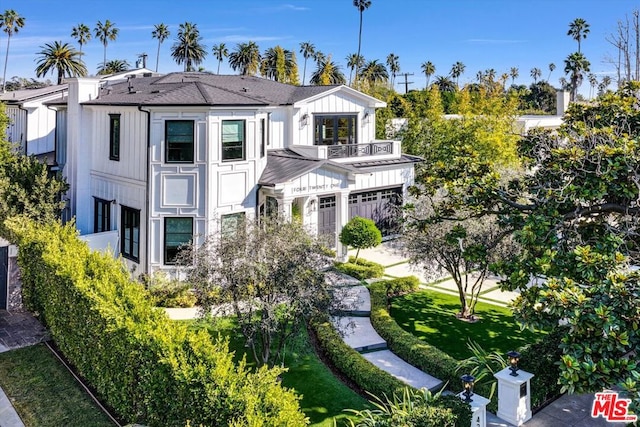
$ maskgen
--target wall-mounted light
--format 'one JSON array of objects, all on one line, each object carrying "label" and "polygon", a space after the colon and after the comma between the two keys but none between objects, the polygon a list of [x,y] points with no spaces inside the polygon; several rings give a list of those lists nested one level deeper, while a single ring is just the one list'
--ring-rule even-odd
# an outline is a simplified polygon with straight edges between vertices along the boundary
[{"label": "wall-mounted light", "polygon": [[370,119],[370,113],[369,111],[365,111],[363,118],[363,123],[368,123]]},{"label": "wall-mounted light", "polygon": [[309,117],[310,116],[306,113],[302,115],[300,119],[300,125],[303,127],[308,125]]},{"label": "wall-mounted light", "polygon": [[311,199],[308,204],[308,211],[311,212],[315,212],[317,207],[317,200],[315,199]]}]

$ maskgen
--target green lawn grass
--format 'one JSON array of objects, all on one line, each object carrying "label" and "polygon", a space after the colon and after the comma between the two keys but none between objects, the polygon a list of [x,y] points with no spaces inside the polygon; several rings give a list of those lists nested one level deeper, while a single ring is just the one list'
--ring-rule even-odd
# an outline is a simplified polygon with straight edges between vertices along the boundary
[{"label": "green lawn grass", "polygon": [[[290,347],[284,364],[289,370],[282,375],[282,384],[286,387],[295,389],[298,394],[302,395],[301,408],[311,421],[311,426],[318,427],[333,427],[333,419],[342,420],[347,418],[348,414],[343,411],[348,408],[359,410],[367,407],[368,402],[335,377],[316,355],[309,342],[306,331],[302,331]],[[191,323],[193,328],[206,327],[213,336],[221,335],[229,338],[229,348],[235,352],[236,359],[240,359],[245,354],[250,366],[256,366],[248,349],[244,347],[244,340],[241,334],[237,331],[235,321],[229,318],[217,319],[213,325],[204,321],[196,321]],[[344,424],[338,421],[338,426]]]},{"label": "green lawn grass", "polygon": [[28,427],[54,427],[65,426],[110,427],[114,425],[108,418],[95,404],[66,369],[44,344],[0,353],[0,385],[10,399],[24,423]]},{"label": "green lawn grass", "polygon": [[484,350],[505,353],[510,350],[517,350],[524,345],[538,340],[540,332],[535,333],[528,330],[521,331],[508,308],[480,302],[476,305],[475,313],[481,319],[475,323],[464,322],[455,317],[455,313],[459,312],[460,304],[457,296],[445,294],[428,290],[422,290],[392,300],[391,315],[402,328],[428,343],[437,347],[452,356],[461,360],[472,356],[467,346],[469,339],[479,344]]}]

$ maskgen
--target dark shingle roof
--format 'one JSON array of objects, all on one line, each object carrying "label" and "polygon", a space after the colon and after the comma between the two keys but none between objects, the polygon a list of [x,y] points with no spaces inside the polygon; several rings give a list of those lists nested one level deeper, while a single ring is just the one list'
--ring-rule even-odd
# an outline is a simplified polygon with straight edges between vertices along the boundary
[{"label": "dark shingle roof", "polygon": [[206,73],[184,73],[180,72],[161,76],[131,78],[129,81],[115,83],[103,88],[98,98],[84,103],[94,105],[198,105],[243,106],[290,105],[297,101],[308,98],[335,88],[337,86],[295,86],[253,76],[227,75],[218,75]]},{"label": "dark shingle roof", "polygon": [[375,159],[359,162],[350,163],[350,165],[357,169],[364,169],[381,167],[395,165],[413,163],[418,163],[424,161],[421,157],[404,154],[399,158],[395,159]]},{"label": "dark shingle roof", "polygon": [[46,87],[35,89],[22,89],[14,91],[10,91],[5,93],[0,93],[0,101],[7,102],[8,104],[19,103],[45,96],[51,95],[57,93],[64,93],[68,88],[67,83],[62,85],[46,86]]}]

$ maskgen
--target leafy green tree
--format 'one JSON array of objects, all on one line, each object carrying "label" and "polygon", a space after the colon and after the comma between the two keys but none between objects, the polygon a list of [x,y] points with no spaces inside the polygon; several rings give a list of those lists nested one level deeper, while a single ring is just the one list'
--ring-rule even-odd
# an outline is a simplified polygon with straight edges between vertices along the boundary
[{"label": "leafy green tree", "polygon": [[346,83],[346,79],[340,68],[340,66],[331,60],[331,56],[329,56],[324,59],[317,61],[317,67],[311,76],[310,83],[314,85],[321,85],[344,84]]},{"label": "leafy green tree", "polygon": [[94,30],[94,34],[96,38],[100,40],[104,47],[103,64],[107,64],[107,58],[106,54],[107,46],[109,41],[115,41],[119,33],[119,29],[115,26],[116,24],[107,19],[104,23],[98,21]]},{"label": "leafy green tree", "polygon": [[263,76],[276,81],[291,84],[298,84],[298,71],[295,55],[292,51],[286,50],[279,46],[268,48],[263,55],[260,70]]},{"label": "leafy green tree", "polygon": [[240,71],[240,74],[245,75],[256,75],[259,69],[261,61],[260,51],[258,45],[252,41],[248,41],[250,42],[237,44],[235,50],[229,54],[229,64],[234,71]]},{"label": "leafy green tree", "polygon": [[368,62],[362,67],[361,72],[361,78],[366,81],[369,87],[373,87],[376,83],[385,82],[389,79],[389,75],[387,70],[383,64],[378,62],[378,60],[373,60]]},{"label": "leafy green tree", "polygon": [[565,59],[565,66],[564,70],[565,74],[569,75],[570,99],[573,101],[577,100],[578,88],[582,83],[584,76],[584,74],[590,72],[590,63],[582,53],[574,52]]},{"label": "leafy green tree", "polygon": [[89,42],[92,36],[90,28],[86,24],[81,23],[76,26],[72,28],[71,36],[78,42],[79,46],[80,57],[82,54],[82,47]]},{"label": "leafy green tree", "polygon": [[[361,58],[361,44],[362,36],[363,16],[363,12],[368,9],[371,5],[371,0],[353,0],[353,5],[358,9],[359,13],[359,25],[358,48],[356,58]],[[359,75],[360,62],[357,60],[355,68],[355,79],[357,83]]]},{"label": "leafy green tree", "polygon": [[454,92],[456,91],[456,87],[455,82],[454,82],[447,76],[437,76],[434,83],[438,88],[439,92]]},{"label": "leafy green tree", "polygon": [[37,53],[39,57],[37,64],[36,73],[37,77],[42,77],[51,72],[57,71],[57,85],[62,84],[64,76],[74,77],[87,75],[87,70],[81,58],[81,53],[68,44],[56,40],[53,44],[49,43],[41,47],[41,51]]},{"label": "leafy green tree", "polygon": [[376,226],[373,220],[356,216],[347,222],[343,228],[339,236],[339,240],[343,244],[351,247],[357,249],[355,258],[355,262],[357,262],[360,250],[378,246],[382,241],[382,236],[380,231]]},{"label": "leafy green tree", "polygon": [[25,24],[25,18],[17,14],[12,8],[4,12],[0,17],[0,26],[7,35],[7,44],[5,56],[5,61],[3,75],[3,84],[2,91],[6,92],[6,74],[10,44],[10,41],[13,34],[17,34],[21,28],[23,28]]},{"label": "leafy green tree", "polygon": [[431,62],[427,61],[422,64],[421,65],[421,69],[424,74],[425,74],[426,80],[425,89],[428,89],[430,77],[435,73],[436,69],[435,65]]},{"label": "leafy green tree", "polygon": [[220,303],[230,303],[248,347],[259,365],[273,365],[284,361],[287,346],[305,322],[320,311],[326,311],[330,302],[329,287],[320,271],[326,260],[321,244],[309,235],[299,222],[288,222],[278,217],[240,223],[235,230],[221,230],[219,234],[210,236],[203,245],[188,251],[187,263],[194,266],[189,269],[189,282],[195,286],[204,314],[220,307]]},{"label": "leafy green tree", "polygon": [[214,45],[212,49],[212,54],[213,52],[214,56],[218,62],[217,73],[218,75],[220,72],[220,66],[223,60],[228,57],[229,53],[228,48],[227,48],[225,43],[221,43],[217,45]]},{"label": "leafy green tree", "polygon": [[302,55],[304,59],[303,74],[303,78],[302,85],[304,86],[306,78],[306,71],[307,59],[314,56],[315,50],[315,46],[310,42],[301,42],[300,45],[300,51],[299,51]]},{"label": "leafy green tree", "polygon": [[557,96],[556,91],[547,81],[542,80],[531,84],[524,98],[525,104],[525,109],[535,110],[545,112],[543,113],[552,114],[556,112],[556,100]]},{"label": "leafy green tree", "polygon": [[581,40],[586,39],[589,32],[590,32],[589,25],[583,18],[577,18],[569,24],[569,29],[567,35],[577,41],[578,45],[578,53],[582,52],[581,51]]},{"label": "leafy green tree", "polygon": [[202,63],[207,55],[206,46],[202,44],[202,38],[196,24],[190,22],[186,22],[179,25],[176,41],[171,48],[171,53],[174,60],[179,64],[184,64],[184,72],[196,71],[194,67]]},{"label": "leafy green tree", "polygon": [[[39,223],[44,223],[58,220],[61,213],[65,206],[61,196],[69,188],[61,177],[51,175],[46,164],[39,161],[34,157],[16,153],[3,135],[0,141],[0,236],[12,241],[16,241],[5,225],[5,220],[20,215],[30,218]],[[5,129],[9,122],[5,112],[4,104],[0,104],[0,127]]]},{"label": "leafy green tree", "polygon": [[168,26],[163,23],[155,24],[152,33],[152,37],[158,40],[157,56],[156,63],[155,71],[158,72],[159,62],[160,49],[163,42],[169,37],[170,33]]},{"label": "leafy green tree", "polygon": [[108,75],[126,71],[130,70],[130,65],[127,60],[116,59],[114,60],[110,60],[104,64],[99,64],[98,71],[98,75]]}]

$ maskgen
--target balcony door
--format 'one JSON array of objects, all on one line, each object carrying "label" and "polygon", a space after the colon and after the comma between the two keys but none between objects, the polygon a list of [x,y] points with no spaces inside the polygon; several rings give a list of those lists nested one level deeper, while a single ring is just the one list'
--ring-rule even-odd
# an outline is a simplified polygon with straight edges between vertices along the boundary
[{"label": "balcony door", "polygon": [[357,144],[357,115],[352,115],[318,115],[314,116],[315,130],[314,145],[332,145]]}]

